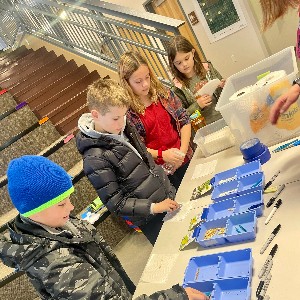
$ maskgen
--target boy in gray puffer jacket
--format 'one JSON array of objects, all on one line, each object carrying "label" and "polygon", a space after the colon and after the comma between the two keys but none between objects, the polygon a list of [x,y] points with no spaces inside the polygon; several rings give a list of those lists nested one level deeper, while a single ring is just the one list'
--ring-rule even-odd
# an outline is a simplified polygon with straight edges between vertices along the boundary
[{"label": "boy in gray puffer jacket", "polygon": [[[135,287],[129,278],[111,249],[93,227],[86,222],[73,217],[69,214],[74,208],[70,201],[69,196],[74,190],[71,179],[64,169],[48,159],[41,156],[28,155],[12,160],[9,165],[7,174],[9,195],[14,205],[20,213],[8,226],[10,236],[0,236],[0,257],[5,265],[26,273],[42,299],[73,300],[93,300],[100,299],[123,300],[131,300]],[[184,289],[177,285],[168,290],[157,292],[149,297],[145,295],[138,297],[137,300],[164,299],[173,299],[184,300],[188,299],[205,300],[206,296],[199,292],[190,288]]]},{"label": "boy in gray puffer jacket", "polygon": [[140,228],[150,242],[154,245],[162,225],[165,212],[175,210],[180,206],[173,200],[175,196],[175,189],[170,183],[167,176],[161,167],[155,164],[153,159],[141,141],[134,127],[127,124],[125,116],[131,100],[126,90],[112,80],[100,79],[88,87],[87,102],[90,113],[84,114],[79,120],[78,125],[81,132],[77,136],[77,148],[83,156],[84,172],[96,190],[101,200],[105,204],[109,211],[128,220]]}]

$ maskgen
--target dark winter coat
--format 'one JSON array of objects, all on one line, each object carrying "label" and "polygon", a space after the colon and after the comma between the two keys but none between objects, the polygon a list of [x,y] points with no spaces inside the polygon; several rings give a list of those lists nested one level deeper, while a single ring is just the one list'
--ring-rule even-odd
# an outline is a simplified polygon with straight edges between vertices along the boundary
[{"label": "dark winter coat", "polygon": [[[140,140],[138,135],[135,129],[127,124],[124,130],[125,136],[129,139],[129,143],[136,149],[139,155],[124,143],[113,138],[109,135],[101,135],[97,138],[93,137],[87,132],[80,132],[77,136],[77,147],[79,151],[83,156],[83,160],[84,172],[96,190],[101,200],[111,212],[119,216],[126,217],[136,225],[139,226],[146,224],[153,216],[150,212],[150,208],[151,204],[160,202],[167,198],[175,199],[175,190],[169,181],[161,166],[156,165],[150,153],[148,153],[144,145]],[[84,128],[81,123],[80,129]]]}]

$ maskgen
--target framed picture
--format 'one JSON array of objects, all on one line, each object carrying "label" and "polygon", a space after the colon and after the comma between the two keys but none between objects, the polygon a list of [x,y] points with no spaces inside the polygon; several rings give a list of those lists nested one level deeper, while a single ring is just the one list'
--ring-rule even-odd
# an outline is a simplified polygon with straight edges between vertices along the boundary
[{"label": "framed picture", "polygon": [[199,18],[211,43],[223,38],[247,26],[246,20],[244,16],[238,0],[197,0],[200,10],[199,14]]}]

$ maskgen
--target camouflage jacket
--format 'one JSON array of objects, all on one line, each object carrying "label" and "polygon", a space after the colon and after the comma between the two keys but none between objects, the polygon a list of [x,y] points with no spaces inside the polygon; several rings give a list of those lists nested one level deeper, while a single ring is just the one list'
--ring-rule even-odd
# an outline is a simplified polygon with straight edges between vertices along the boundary
[{"label": "camouflage jacket", "polygon": [[[24,223],[18,215],[15,220],[8,224],[10,234],[9,237],[4,236],[0,236],[0,257],[5,265],[15,268],[26,273],[42,299],[96,299],[100,299],[129,300],[133,298],[127,287],[132,288],[132,283],[125,272],[116,256],[105,242],[103,238],[99,235],[94,227],[87,223],[72,217],[69,222],[76,228],[77,234],[73,234],[69,231],[64,230],[57,234],[50,233],[40,226],[33,223]],[[158,292],[150,296],[143,295],[137,298],[137,300],[164,299],[170,299],[184,300],[189,299],[183,289],[177,285],[168,290]]]}]

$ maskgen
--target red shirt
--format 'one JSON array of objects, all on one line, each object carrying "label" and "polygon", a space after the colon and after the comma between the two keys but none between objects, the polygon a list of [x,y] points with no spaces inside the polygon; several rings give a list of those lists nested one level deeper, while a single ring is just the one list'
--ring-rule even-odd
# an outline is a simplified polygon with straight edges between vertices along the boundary
[{"label": "red shirt", "polygon": [[153,103],[146,108],[144,115],[140,115],[141,120],[145,128],[146,134],[146,147],[151,149],[158,150],[159,148],[163,148],[167,149],[174,148],[180,149],[180,139],[179,135],[177,131],[172,124],[172,119],[170,115],[160,102],[159,100],[157,103]]}]

